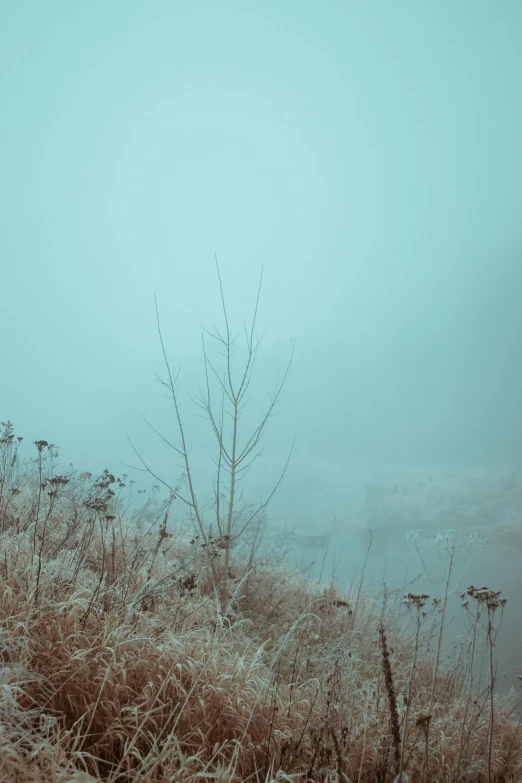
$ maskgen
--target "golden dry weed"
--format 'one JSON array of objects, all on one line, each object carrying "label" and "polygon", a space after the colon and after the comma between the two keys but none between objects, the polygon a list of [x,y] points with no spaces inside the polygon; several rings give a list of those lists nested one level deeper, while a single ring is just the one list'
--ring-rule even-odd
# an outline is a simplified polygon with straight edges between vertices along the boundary
[{"label": "golden dry weed", "polygon": [[[101,477],[71,475],[66,482],[53,482],[49,467],[49,446],[39,441],[37,462],[22,475],[12,471],[2,485],[0,552],[0,646],[0,778],[3,783],[165,783],[202,781],[315,781],[390,782],[402,768],[404,781],[418,782],[427,758],[429,782],[487,781],[489,754],[491,779],[498,783],[522,780],[522,736],[508,699],[497,697],[489,679],[470,682],[467,639],[462,642],[462,654],[447,662],[439,656],[434,684],[434,654],[429,629],[437,625],[442,602],[421,596],[412,633],[412,594],[390,593],[383,607],[381,597],[357,591],[357,614],[353,610],[353,595],[340,593],[334,584],[314,585],[278,559],[231,557],[229,613],[222,615],[206,553],[192,535],[168,526],[168,507],[157,496],[129,509],[126,481],[106,471]],[[493,628],[482,628],[474,626],[476,644],[493,641]]]}]

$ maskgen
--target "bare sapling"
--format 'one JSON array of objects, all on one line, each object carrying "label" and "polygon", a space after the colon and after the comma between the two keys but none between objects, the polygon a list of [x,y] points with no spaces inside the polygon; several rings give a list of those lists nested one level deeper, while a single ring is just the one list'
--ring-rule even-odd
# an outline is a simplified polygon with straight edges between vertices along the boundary
[{"label": "bare sapling", "polygon": [[[184,473],[185,493],[156,474],[130,442],[143,467],[137,469],[148,473],[168,488],[173,499],[178,499],[186,508],[207,555],[214,586],[217,591],[221,612],[226,613],[229,597],[227,584],[229,577],[232,547],[265,509],[282,481],[289,463],[291,452],[277,480],[265,499],[255,504],[241,507],[240,485],[251,465],[259,457],[268,422],[280,401],[293,357],[294,346],[285,368],[278,377],[267,404],[258,421],[248,432],[243,433],[241,418],[248,403],[258,351],[263,335],[257,337],[256,328],[262,281],[261,273],[252,320],[249,328],[244,324],[246,357],[241,371],[237,375],[233,368],[234,348],[239,335],[232,336],[219,267],[216,260],[223,320],[221,331],[215,325],[212,332],[203,329],[201,339],[205,378],[203,388],[191,399],[203,412],[210,424],[217,448],[216,467],[213,500],[204,504],[200,503],[196,488],[187,435],[180,406],[178,381],[179,371],[175,373],[168,360],[156,297],[155,302],[157,327],[166,376],[158,379],[167,392],[172,403],[179,440],[174,444],[146,420],[148,425],[174,452],[182,463],[177,465]],[[209,354],[207,343],[208,337],[217,345],[222,361],[220,370]],[[207,519],[206,510],[213,505],[214,524]]]}]

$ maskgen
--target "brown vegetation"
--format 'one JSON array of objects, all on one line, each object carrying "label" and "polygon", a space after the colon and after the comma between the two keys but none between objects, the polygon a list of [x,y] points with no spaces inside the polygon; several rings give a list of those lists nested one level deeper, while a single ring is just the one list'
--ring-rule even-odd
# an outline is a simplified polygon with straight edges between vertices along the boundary
[{"label": "brown vegetation", "polygon": [[[440,599],[401,590],[374,597],[354,587],[352,594],[340,595],[334,584],[315,585],[286,565],[283,558],[253,542],[250,549],[231,548],[227,577],[229,604],[224,616],[207,555],[220,559],[224,550],[219,538],[200,543],[188,528],[170,523],[176,506],[153,489],[150,496],[106,470],[98,479],[86,474],[55,475],[57,450],[45,441],[36,441],[34,460],[22,463],[12,425],[6,424],[0,437],[0,632],[1,636],[0,701],[0,778],[7,783],[44,783],[218,781],[392,781],[402,775],[403,781],[519,781],[522,777],[522,736],[508,699],[495,695],[494,639],[504,607],[499,593],[473,586],[460,595],[470,619],[470,633],[447,663],[440,652],[441,614],[455,589],[448,579]],[[439,540],[453,567],[470,540],[447,534]],[[485,674],[475,665],[485,655]]]}]

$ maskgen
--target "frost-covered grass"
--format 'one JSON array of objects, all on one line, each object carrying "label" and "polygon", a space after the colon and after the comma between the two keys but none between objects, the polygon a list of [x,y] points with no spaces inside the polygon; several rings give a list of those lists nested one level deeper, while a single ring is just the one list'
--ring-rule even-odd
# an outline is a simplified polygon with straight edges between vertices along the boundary
[{"label": "frost-covered grass", "polygon": [[[495,635],[504,614],[510,619],[501,595],[481,586],[469,590],[464,571],[481,539],[448,532],[434,542],[448,578],[429,595],[417,591],[415,583],[371,595],[356,583],[342,591],[336,584],[315,584],[286,563],[281,544],[265,550],[254,536],[234,551],[228,582],[229,605],[222,607],[212,581],[208,550],[187,526],[173,523],[177,508],[157,491],[141,493],[108,471],[96,479],[88,474],[55,475],[55,448],[39,440],[33,462],[22,464],[17,456],[15,433],[4,426],[0,444],[0,779],[6,783],[44,783],[217,781],[393,781],[403,769],[403,781],[520,781],[522,777],[522,733],[514,716],[512,699],[496,695]],[[437,654],[450,600],[468,617],[469,634],[459,642],[450,660]],[[214,539],[210,556],[221,558],[225,542]],[[421,556],[420,543],[413,537],[409,545]]]}]

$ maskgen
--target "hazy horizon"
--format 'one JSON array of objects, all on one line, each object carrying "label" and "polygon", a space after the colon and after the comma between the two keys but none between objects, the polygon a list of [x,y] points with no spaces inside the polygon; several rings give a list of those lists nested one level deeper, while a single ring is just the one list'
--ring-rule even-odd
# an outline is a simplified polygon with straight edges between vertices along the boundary
[{"label": "hazy horizon", "polygon": [[331,2],[327,6],[235,3],[51,3],[3,5],[0,32],[2,216],[1,415],[29,440],[44,438],[60,445],[63,460],[87,470],[120,470],[135,460],[126,434],[161,471],[173,471],[170,459],[142,420],[143,414],[165,432],[172,427],[168,406],[154,376],[163,371],[152,297],[157,294],[169,358],[181,366],[183,415],[195,439],[194,460],[204,476],[211,468],[208,433],[187,397],[203,379],[200,350],[201,327],[209,328],[221,318],[214,254],[219,260],[231,322],[237,332],[251,315],[261,267],[264,277],[258,323],[267,332],[261,345],[252,422],[295,342],[295,357],[277,419],[272,420],[254,481],[267,486],[283,465],[297,429],[289,486],[308,487],[312,478],[392,468],[518,471],[521,453],[522,245],[519,210],[522,199],[522,139],[520,3],[465,2],[436,4]]}]

